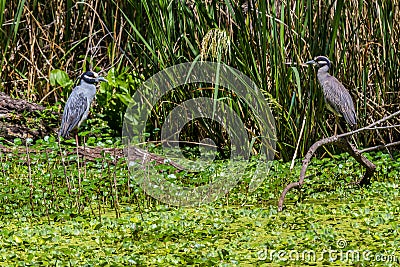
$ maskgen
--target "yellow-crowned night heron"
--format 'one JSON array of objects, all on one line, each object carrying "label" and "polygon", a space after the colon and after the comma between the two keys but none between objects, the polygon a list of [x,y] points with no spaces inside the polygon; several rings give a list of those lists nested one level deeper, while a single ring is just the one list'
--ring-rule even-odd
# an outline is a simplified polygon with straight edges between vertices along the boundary
[{"label": "yellow-crowned night heron", "polygon": [[357,118],[354,106],[353,101],[349,92],[335,77],[330,75],[328,71],[331,65],[330,61],[327,57],[323,56],[319,56],[305,63],[305,64],[309,64],[316,65],[319,67],[317,75],[318,80],[323,90],[323,93],[327,107],[330,110],[335,114],[336,123],[335,128],[335,136],[336,134],[336,125],[338,125],[337,116],[344,117],[351,129],[355,129],[357,122]]},{"label": "yellow-crowned night heron", "polygon": [[100,76],[95,72],[91,71],[87,71],[81,75],[79,79],[79,83],[72,91],[66,103],[63,114],[62,119],[61,126],[59,131],[59,135],[65,138],[69,137],[70,131],[75,130],[76,145],[78,146],[77,130],[83,121],[87,118],[89,111],[90,106],[95,96],[96,92],[96,83],[103,81],[108,82],[105,78]]}]

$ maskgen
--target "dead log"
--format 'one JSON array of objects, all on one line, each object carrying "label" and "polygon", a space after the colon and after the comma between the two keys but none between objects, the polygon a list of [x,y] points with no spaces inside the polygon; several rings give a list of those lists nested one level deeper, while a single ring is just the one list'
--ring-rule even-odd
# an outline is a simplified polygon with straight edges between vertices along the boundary
[{"label": "dead log", "polygon": [[[125,152],[129,152],[129,161],[140,162],[144,166],[149,163],[154,161],[155,165],[160,165],[160,164],[173,166],[177,172],[183,171],[185,168],[173,161],[169,160],[157,155],[135,147],[130,147]],[[78,149],[78,154],[86,160],[94,162],[98,159],[103,158],[105,154],[109,154],[118,160],[127,156],[124,154],[124,149],[118,148],[87,147],[80,146]],[[0,153],[15,153],[22,157],[20,158],[25,158],[27,153],[50,153],[54,150],[47,148],[46,150],[42,149],[27,148],[23,146],[8,147],[0,144]],[[65,155],[76,155],[76,149],[74,146],[73,149],[65,150]]]},{"label": "dead log", "polygon": [[[124,157],[123,149],[117,148],[113,148],[91,147],[78,147],[78,153],[80,157],[84,158],[89,161],[96,161],[96,159],[103,158],[105,154],[109,154],[115,157],[117,160]],[[55,151],[49,148],[43,149],[27,148],[23,146],[5,146],[0,144],[0,153],[7,153],[16,154],[22,158],[26,157],[26,153],[51,153]],[[74,147],[69,150],[65,150],[64,154],[68,156],[71,155],[76,155],[76,148]],[[59,153],[59,150],[56,151]]]},{"label": "dead log", "polygon": [[163,164],[166,165],[170,165],[176,168],[178,172],[185,170],[185,168],[177,163],[173,161],[157,155],[152,153],[150,153],[145,150],[138,148],[139,147],[130,146],[124,151],[127,155],[130,162],[135,162],[139,163],[143,166],[148,166],[147,164],[151,162],[153,162],[157,165]]},{"label": "dead log", "polygon": [[0,92],[0,136],[11,141],[17,138],[25,139],[28,138],[37,139],[55,133],[59,123],[59,114],[40,105],[21,99],[14,99],[2,92]]}]

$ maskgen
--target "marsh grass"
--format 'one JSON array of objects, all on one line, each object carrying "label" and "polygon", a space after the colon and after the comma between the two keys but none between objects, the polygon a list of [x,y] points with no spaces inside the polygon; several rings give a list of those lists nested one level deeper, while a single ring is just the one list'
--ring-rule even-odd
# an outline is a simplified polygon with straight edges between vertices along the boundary
[{"label": "marsh grass", "polygon": [[[16,210],[22,211],[31,217],[46,216],[48,220],[57,221],[61,215],[74,217],[83,214],[89,214],[100,219],[105,210],[113,210],[116,219],[121,215],[121,206],[129,205],[136,212],[142,213],[145,209],[152,209],[164,204],[145,193],[137,183],[137,175],[144,175],[140,170],[137,174],[128,171],[128,167],[124,158],[117,158],[116,153],[118,146],[112,145],[111,153],[103,152],[102,157],[89,160],[81,156],[78,165],[74,145],[61,144],[61,151],[57,142],[53,137],[24,145],[16,143],[8,152],[0,152],[0,181],[2,185],[0,192],[1,213],[5,216],[10,215]],[[230,192],[217,201],[217,205],[270,205],[275,206],[284,186],[298,178],[302,164],[297,164],[292,171],[290,162],[274,161],[270,170],[259,168],[256,172],[264,172],[265,179],[260,187],[254,192],[249,192],[249,185],[256,166],[251,163],[241,171],[240,175],[242,179]],[[308,172],[311,176],[306,181],[303,192],[305,196],[315,194],[323,194],[340,190],[344,192],[353,190],[350,185],[352,181],[359,180],[363,173],[357,162],[346,154],[340,154],[331,159],[326,158],[321,160],[315,159],[310,164]],[[217,160],[213,165],[200,172],[177,172],[172,166],[160,165],[154,168],[148,175],[163,175],[164,179],[178,186],[195,187],[210,183],[221,171],[220,179],[229,179],[222,174],[226,169],[227,162],[223,160]],[[390,155],[379,152],[365,155],[377,165],[377,172],[372,181],[392,183],[398,182],[400,161],[397,153],[393,155],[395,159],[390,159]],[[287,196],[287,204],[298,200],[299,194],[295,192]]]},{"label": "marsh grass", "polygon": [[[105,118],[116,131],[120,129],[125,105],[123,99],[128,99],[141,82],[160,70],[178,63],[204,59],[224,62],[246,74],[257,84],[271,104],[276,121],[278,139],[277,156],[285,160],[291,159],[297,146],[300,157],[315,140],[332,134],[333,116],[324,109],[322,93],[317,83],[314,70],[300,67],[299,63],[319,55],[328,55],[333,62],[332,73],[338,77],[350,91],[355,100],[360,126],[368,124],[398,109],[400,73],[398,43],[400,36],[400,10],[395,1],[380,1],[342,0],[334,1],[306,0],[282,2],[278,1],[240,1],[235,0],[215,1],[196,0],[184,1],[122,1],[116,0],[108,1],[92,0],[83,2],[71,1],[39,1],[0,1],[1,79],[2,90],[14,96],[50,104],[65,102],[69,88],[50,86],[49,77],[52,70],[57,69],[65,70],[71,78],[89,68],[114,71],[111,77],[121,81],[101,88],[108,97],[98,96],[98,104],[93,109],[100,114],[107,114]],[[399,128],[381,132],[382,139],[373,132],[358,136],[359,145],[365,147],[386,140],[399,140]],[[195,95],[181,88],[168,101],[177,103]],[[241,112],[242,121],[252,120],[251,112]],[[160,108],[159,116],[169,112]],[[158,126],[153,117],[153,128]],[[398,124],[398,119],[390,123]]]},{"label": "marsh grass", "polygon": [[[275,161],[263,184],[254,192],[248,192],[251,168],[244,170],[245,179],[225,196],[210,204],[185,208],[166,205],[145,194],[129,176],[125,162],[116,160],[114,152],[94,161],[81,159],[81,184],[78,183],[77,158],[72,144],[63,144],[63,151],[68,151],[63,167],[57,140],[51,138],[26,144],[20,142],[13,147],[11,152],[0,153],[0,236],[0,257],[5,265],[20,264],[43,265],[67,264],[118,265],[185,265],[189,264],[206,265],[248,265],[265,264],[269,266],[279,266],[283,264],[310,265],[333,263],[323,258],[308,260],[294,258],[285,261],[275,257],[265,257],[272,250],[282,251],[305,250],[320,253],[330,249],[338,251],[337,245],[340,240],[346,240],[346,246],[340,251],[367,251],[390,256],[381,266],[392,266],[399,263],[398,247],[400,240],[395,233],[399,231],[398,217],[400,213],[398,185],[400,174],[400,159],[396,153],[393,161],[387,153],[370,153],[366,155],[378,166],[370,187],[361,188],[350,185],[363,174],[357,163],[346,154],[337,155],[333,158],[313,159],[308,172],[313,175],[298,192],[289,193],[284,212],[277,212],[276,204],[283,186],[299,177],[300,163],[291,171],[289,162]],[[333,258],[334,264],[369,266],[369,259]],[[193,182],[193,175],[182,174],[189,182]],[[158,171],[176,173],[161,166]],[[260,252],[266,254],[260,258]]]}]

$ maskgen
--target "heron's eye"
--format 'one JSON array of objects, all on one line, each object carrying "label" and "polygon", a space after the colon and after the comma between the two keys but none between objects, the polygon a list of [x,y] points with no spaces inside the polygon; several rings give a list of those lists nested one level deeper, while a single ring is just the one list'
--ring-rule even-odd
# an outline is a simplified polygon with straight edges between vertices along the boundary
[{"label": "heron's eye", "polygon": [[97,78],[98,76],[98,74],[94,72],[89,72],[87,76],[91,78]]}]

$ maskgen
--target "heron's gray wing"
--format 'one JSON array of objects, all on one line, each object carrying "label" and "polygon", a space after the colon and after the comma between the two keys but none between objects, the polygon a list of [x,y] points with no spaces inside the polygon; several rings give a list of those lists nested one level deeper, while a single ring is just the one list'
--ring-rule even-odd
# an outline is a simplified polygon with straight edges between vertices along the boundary
[{"label": "heron's gray wing", "polygon": [[357,123],[357,118],[353,101],[349,92],[335,77],[331,76],[324,84],[324,91],[325,99],[330,106],[338,113],[343,116],[347,123],[351,126],[355,126]]},{"label": "heron's gray wing", "polygon": [[88,108],[88,100],[84,93],[79,90],[75,88],[68,99],[64,109],[60,130],[59,135],[64,137],[68,137],[71,130],[78,126],[81,120],[85,115]]}]

